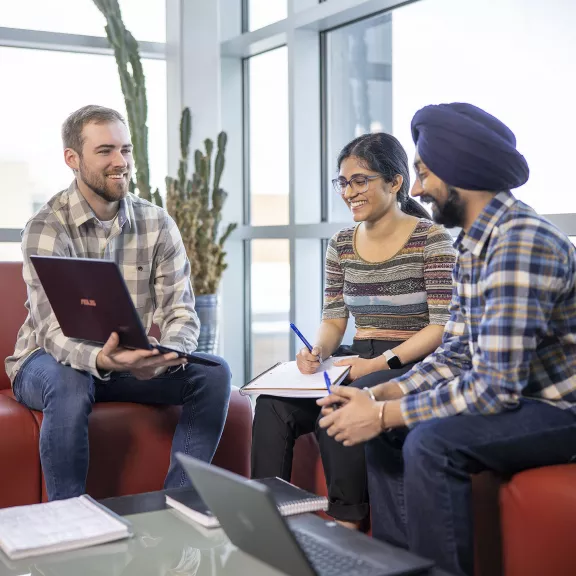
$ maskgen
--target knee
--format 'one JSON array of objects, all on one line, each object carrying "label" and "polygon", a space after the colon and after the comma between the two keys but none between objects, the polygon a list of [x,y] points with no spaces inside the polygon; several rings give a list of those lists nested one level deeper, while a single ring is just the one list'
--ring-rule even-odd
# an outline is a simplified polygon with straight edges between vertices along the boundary
[{"label": "knee", "polygon": [[295,408],[293,404],[288,402],[286,398],[263,395],[257,397],[254,413],[253,430],[266,429],[267,435],[272,430],[277,430],[279,426],[282,430],[291,429],[295,429],[296,424],[296,420],[294,416]]},{"label": "knee", "polygon": [[228,402],[231,392],[231,372],[228,363],[223,358],[217,357],[213,357],[221,364],[217,366],[206,367],[206,387],[212,396],[220,401]]},{"label": "knee", "polygon": [[449,447],[447,441],[443,436],[439,425],[443,422],[440,420],[433,420],[418,425],[408,433],[403,446],[403,455],[405,463],[408,467],[421,462],[435,460],[447,456]]},{"label": "knee", "polygon": [[55,362],[44,374],[44,404],[47,409],[51,403],[56,403],[61,407],[65,408],[68,414],[76,412],[84,411],[87,405],[91,405],[94,401],[94,389],[93,380],[91,375],[68,366]]},{"label": "knee", "polygon": [[278,408],[282,403],[282,399],[276,397],[264,395],[259,395],[256,400],[254,411],[254,419],[258,418],[259,420],[263,418],[267,419],[270,415],[274,415],[278,414]]}]

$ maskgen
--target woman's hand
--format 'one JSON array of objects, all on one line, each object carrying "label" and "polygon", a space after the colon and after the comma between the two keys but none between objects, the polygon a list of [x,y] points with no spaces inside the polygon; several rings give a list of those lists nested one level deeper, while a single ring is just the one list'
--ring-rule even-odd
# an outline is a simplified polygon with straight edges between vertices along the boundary
[{"label": "woman's hand", "polygon": [[318,346],[314,346],[311,353],[307,348],[303,348],[297,353],[296,357],[297,367],[302,374],[313,374],[316,372],[320,365],[322,349]]},{"label": "woman's hand", "polygon": [[375,359],[365,359],[357,357],[359,358],[351,358],[338,361],[333,363],[336,366],[352,366],[348,376],[351,381],[356,380],[361,377],[379,370],[385,370],[386,366],[379,365]]}]

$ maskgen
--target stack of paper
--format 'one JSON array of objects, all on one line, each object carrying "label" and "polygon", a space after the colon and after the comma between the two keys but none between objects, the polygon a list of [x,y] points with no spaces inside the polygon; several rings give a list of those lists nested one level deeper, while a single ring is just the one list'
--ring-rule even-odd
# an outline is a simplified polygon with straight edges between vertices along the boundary
[{"label": "stack of paper", "polygon": [[329,395],[326,385],[323,372],[327,372],[333,385],[341,383],[349,372],[350,366],[333,366],[335,362],[351,357],[330,357],[322,363],[316,373],[311,375],[302,374],[299,370],[295,361],[279,363],[255,378],[241,389],[242,394],[263,394],[287,397],[304,397],[317,398]]},{"label": "stack of paper", "polygon": [[11,560],[55,552],[61,552],[113,541],[131,536],[132,532],[130,523],[96,502],[90,497],[86,495],[80,497],[33,505],[13,507],[0,510],[0,547]]}]

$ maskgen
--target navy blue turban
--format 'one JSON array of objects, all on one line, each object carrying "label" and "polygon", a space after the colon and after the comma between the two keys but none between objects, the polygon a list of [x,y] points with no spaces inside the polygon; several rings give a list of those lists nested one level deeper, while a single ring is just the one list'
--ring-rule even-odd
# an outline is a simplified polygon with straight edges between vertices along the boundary
[{"label": "navy blue turban", "polygon": [[427,106],[416,112],[411,124],[412,134],[420,158],[431,171],[449,185],[470,190],[500,191],[516,188],[522,185],[528,180],[529,170],[526,160],[516,149],[516,139],[512,131],[499,120],[478,107],[465,103],[453,103]]}]

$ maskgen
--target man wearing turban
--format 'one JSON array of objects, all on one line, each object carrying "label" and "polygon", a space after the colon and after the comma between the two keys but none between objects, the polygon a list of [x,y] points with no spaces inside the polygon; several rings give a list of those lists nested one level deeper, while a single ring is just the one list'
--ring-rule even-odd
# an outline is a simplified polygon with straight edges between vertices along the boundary
[{"label": "man wearing turban", "polygon": [[[463,228],[457,240],[458,259],[453,274],[454,283],[450,317],[439,348],[403,376],[365,391],[334,386],[331,395],[318,401],[325,415],[319,424],[346,446],[366,442],[370,498],[374,535],[435,560],[439,566],[455,574],[473,574],[473,531],[470,475],[488,469],[507,476],[529,468],[566,463],[576,458],[576,250],[568,238],[548,221],[509,192],[525,183],[530,173],[525,159],[517,150],[513,132],[494,116],[470,104],[455,103],[426,107],[417,112],[412,121],[412,135],[417,148],[415,163],[417,178],[411,193],[432,204],[433,217],[437,222]],[[330,408],[336,401],[344,405],[336,411]]]}]

